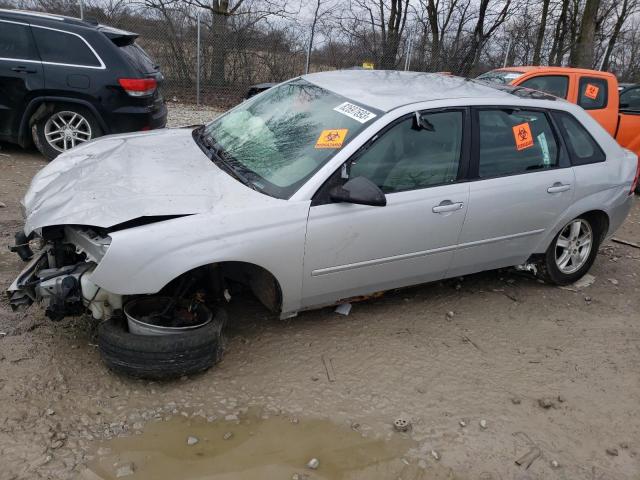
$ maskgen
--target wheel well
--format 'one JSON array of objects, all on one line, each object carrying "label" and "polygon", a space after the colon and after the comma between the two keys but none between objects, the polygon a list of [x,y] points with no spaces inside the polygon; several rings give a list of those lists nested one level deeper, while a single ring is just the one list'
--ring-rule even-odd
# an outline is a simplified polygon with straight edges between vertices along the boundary
[{"label": "wheel well", "polygon": [[599,210],[592,210],[579,216],[589,219],[592,224],[597,229],[599,237],[599,243],[602,243],[608,232],[609,228],[609,218],[607,214],[603,211]]},{"label": "wheel well", "polygon": [[273,274],[261,266],[247,262],[233,261],[228,261],[210,264],[195,268],[182,274],[167,284],[164,289],[172,290],[186,277],[195,278],[194,287],[208,290],[219,298],[223,298],[224,292],[230,281],[234,282],[250,289],[254,296],[268,309],[272,312],[277,313],[281,311],[282,301],[282,292],[280,284]]}]

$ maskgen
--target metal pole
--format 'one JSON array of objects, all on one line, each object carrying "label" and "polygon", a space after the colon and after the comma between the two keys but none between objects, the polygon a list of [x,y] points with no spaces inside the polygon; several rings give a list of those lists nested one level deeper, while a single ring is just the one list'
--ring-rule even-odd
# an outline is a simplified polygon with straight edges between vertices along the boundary
[{"label": "metal pole", "polygon": [[506,51],[503,63],[503,68],[507,66],[507,63],[509,55],[511,48],[512,43],[512,39],[510,39],[508,44],[507,51]]},{"label": "metal pole", "polygon": [[413,32],[411,32],[408,41],[407,49],[407,53],[405,61],[405,66],[404,70],[407,71],[409,70],[411,59],[411,54],[413,43]]},{"label": "metal pole", "polygon": [[84,9],[83,0],[79,0],[80,14],[81,21],[82,20],[84,20]]},{"label": "metal pole", "polygon": [[202,10],[198,9],[196,17],[197,21],[197,50],[196,83],[196,101],[197,105],[200,105],[200,86],[201,64],[201,34],[200,19],[201,11]]}]

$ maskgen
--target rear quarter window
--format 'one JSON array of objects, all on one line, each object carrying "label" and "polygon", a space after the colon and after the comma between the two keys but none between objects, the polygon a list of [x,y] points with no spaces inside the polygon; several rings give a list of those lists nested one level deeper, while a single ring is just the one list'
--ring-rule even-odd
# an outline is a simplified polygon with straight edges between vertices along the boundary
[{"label": "rear quarter window", "polygon": [[572,165],[582,165],[606,161],[606,157],[602,149],[583,125],[571,114],[564,112],[554,112],[554,117],[559,125],[568,148]]},{"label": "rear quarter window", "polygon": [[579,89],[578,104],[586,110],[599,109],[605,108],[608,103],[608,89],[607,80],[600,78],[586,77],[582,77],[579,82]]}]

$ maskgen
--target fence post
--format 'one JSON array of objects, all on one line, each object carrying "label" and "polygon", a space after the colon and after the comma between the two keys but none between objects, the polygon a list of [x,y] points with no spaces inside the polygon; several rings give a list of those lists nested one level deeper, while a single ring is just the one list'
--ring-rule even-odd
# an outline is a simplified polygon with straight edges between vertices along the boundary
[{"label": "fence post", "polygon": [[83,0],[79,0],[80,15],[80,19],[83,20],[84,20],[84,9]]},{"label": "fence post", "polygon": [[200,21],[201,9],[198,9],[196,14],[197,26],[197,49],[196,73],[196,104],[200,106],[200,86],[201,64],[201,30]]},{"label": "fence post", "polygon": [[307,47],[306,57],[305,68],[305,72],[304,70],[305,75],[309,73],[310,63],[310,58],[313,40],[314,32],[314,28],[312,27],[311,29],[310,36]]},{"label": "fence post", "polygon": [[503,68],[507,66],[508,59],[511,49],[512,44],[512,40],[510,37],[508,44],[503,63]]},{"label": "fence post", "polygon": [[405,62],[404,70],[407,71],[409,70],[411,59],[411,52],[413,44],[413,32],[410,31],[408,40],[407,45],[407,52]]}]

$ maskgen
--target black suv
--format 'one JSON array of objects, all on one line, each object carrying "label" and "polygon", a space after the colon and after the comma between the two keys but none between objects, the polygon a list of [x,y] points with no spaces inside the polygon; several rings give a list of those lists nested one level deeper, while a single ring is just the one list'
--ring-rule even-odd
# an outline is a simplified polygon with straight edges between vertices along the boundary
[{"label": "black suv", "polygon": [[167,110],[159,90],[163,78],[158,67],[135,41],[136,34],[73,18],[34,12],[0,9],[0,140],[19,144],[24,147],[33,140],[39,150],[49,159],[55,158],[61,152],[101,135],[154,129],[165,127]]}]

